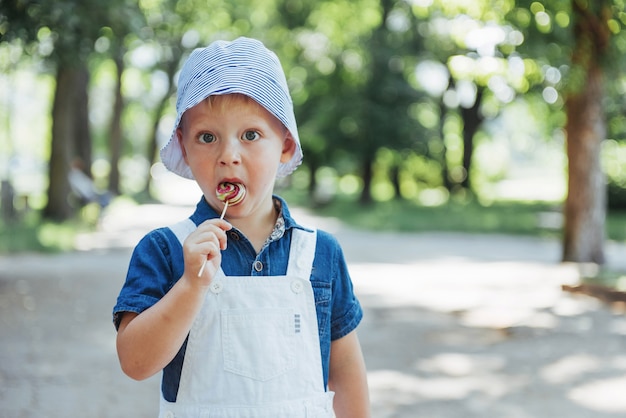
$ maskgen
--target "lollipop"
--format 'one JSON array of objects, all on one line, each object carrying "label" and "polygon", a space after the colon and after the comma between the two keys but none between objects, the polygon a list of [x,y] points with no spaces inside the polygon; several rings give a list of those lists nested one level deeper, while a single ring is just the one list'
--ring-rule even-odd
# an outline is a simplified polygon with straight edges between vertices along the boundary
[{"label": "lollipop", "polygon": [[240,203],[244,198],[246,194],[246,190],[243,184],[237,183],[223,182],[218,185],[216,191],[216,195],[219,200],[225,202],[225,206],[232,205],[236,205]]},{"label": "lollipop", "polygon": [[[240,183],[223,182],[217,185],[216,191],[216,195],[219,200],[225,203],[224,207],[221,214],[220,219],[224,218],[226,211],[229,205],[233,206],[238,204],[242,202],[246,194],[246,190],[244,185]],[[198,276],[199,278],[202,274],[206,265],[206,259],[199,271]]]}]

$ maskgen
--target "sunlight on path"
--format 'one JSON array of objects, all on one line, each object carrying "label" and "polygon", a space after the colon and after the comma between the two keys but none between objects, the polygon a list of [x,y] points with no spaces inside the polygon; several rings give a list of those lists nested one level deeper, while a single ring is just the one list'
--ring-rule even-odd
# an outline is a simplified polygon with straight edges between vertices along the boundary
[{"label": "sunlight on path", "polygon": [[461,320],[465,325],[502,328],[517,325],[548,327],[553,322],[539,311],[552,308],[568,314],[579,314],[582,307],[568,307],[561,285],[578,282],[578,271],[573,266],[515,262],[485,262],[459,261],[442,259],[412,264],[403,265],[387,264],[351,263],[350,267],[356,288],[362,295],[376,295],[375,305],[388,307],[413,306],[441,312],[461,314]]}]

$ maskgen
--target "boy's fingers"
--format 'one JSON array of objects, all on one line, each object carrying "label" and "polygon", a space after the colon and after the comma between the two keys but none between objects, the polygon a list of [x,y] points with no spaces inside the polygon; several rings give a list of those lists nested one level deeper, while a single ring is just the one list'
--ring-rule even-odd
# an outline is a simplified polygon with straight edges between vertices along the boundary
[{"label": "boy's fingers", "polygon": [[[225,232],[232,229],[232,225],[226,221],[217,219],[211,219],[213,220],[206,221],[199,226],[198,225],[197,232],[200,233],[212,233],[218,238],[221,250],[226,248],[227,238]],[[206,238],[204,236],[200,239]]]},{"label": "boy's fingers", "polygon": [[223,219],[215,218],[214,219],[210,219],[205,221],[198,226],[198,228],[201,228],[212,225],[217,227],[223,231],[227,231],[231,229],[232,229],[232,225],[227,221]]},{"label": "boy's fingers", "polygon": [[226,248],[227,240],[226,234],[223,230],[212,225],[197,230],[196,239],[199,243],[207,241],[214,241],[218,244],[219,248],[224,249]]}]

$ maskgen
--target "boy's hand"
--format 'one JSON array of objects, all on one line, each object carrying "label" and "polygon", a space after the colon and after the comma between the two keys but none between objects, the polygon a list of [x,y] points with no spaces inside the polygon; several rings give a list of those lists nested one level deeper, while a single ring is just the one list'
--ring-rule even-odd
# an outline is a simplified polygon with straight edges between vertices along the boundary
[{"label": "boy's hand", "polygon": [[[217,219],[210,219],[199,225],[196,230],[188,236],[183,245],[183,252],[185,269],[183,277],[195,284],[206,287],[210,284],[221,263],[221,250],[226,249],[227,243],[226,231],[230,230],[232,226],[228,221]],[[198,274],[205,262],[207,263],[201,275],[198,278]]]}]

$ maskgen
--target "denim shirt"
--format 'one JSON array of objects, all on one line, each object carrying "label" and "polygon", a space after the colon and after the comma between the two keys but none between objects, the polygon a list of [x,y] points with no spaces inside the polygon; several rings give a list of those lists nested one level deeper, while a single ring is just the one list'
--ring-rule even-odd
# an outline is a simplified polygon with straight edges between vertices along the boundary
[{"label": "denim shirt", "polygon": [[[336,239],[328,233],[318,230],[315,256],[310,280],[313,288],[317,315],[324,383],[327,387],[331,341],[341,338],[356,328],[362,318],[362,309],[355,295],[345,259],[341,248]],[[184,267],[182,246],[170,228],[159,228],[148,233],[136,246],[132,255],[125,283],[119,295],[113,311],[114,325],[119,327],[120,313],[127,312],[141,313],[159,301],[183,275]],[[308,229],[296,223],[290,214],[286,202],[279,197],[275,197],[281,204],[285,230],[283,236],[276,240],[270,240],[258,254],[245,236],[235,228],[227,232],[227,249],[222,252],[222,269],[227,276],[277,276],[286,274],[293,228]],[[164,398],[175,403],[186,347],[186,341],[175,357],[163,370],[162,390]],[[197,225],[208,219],[220,217],[202,198],[190,219]]]}]

